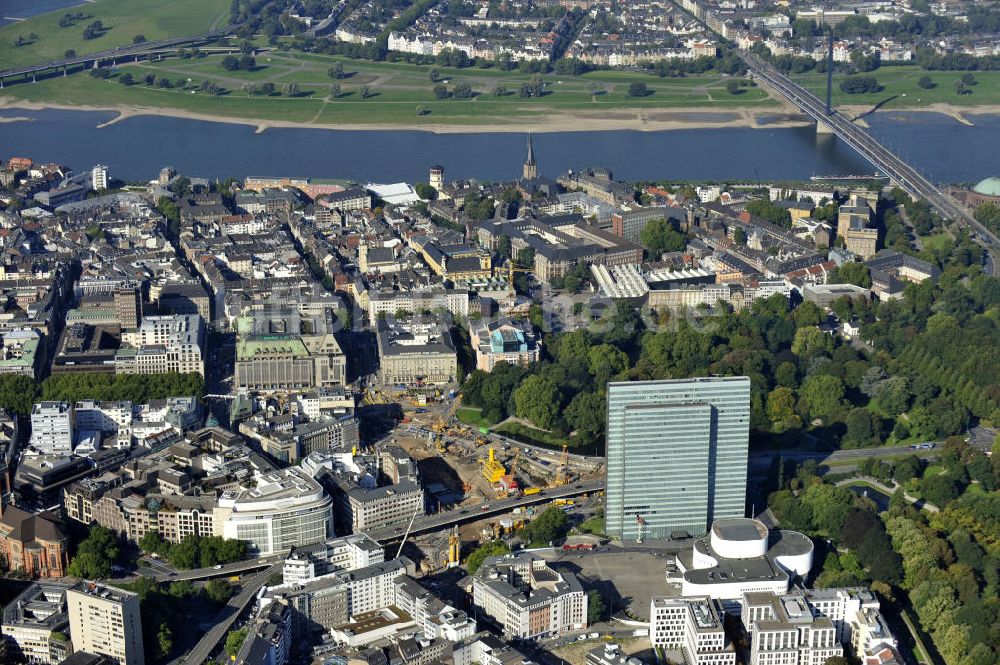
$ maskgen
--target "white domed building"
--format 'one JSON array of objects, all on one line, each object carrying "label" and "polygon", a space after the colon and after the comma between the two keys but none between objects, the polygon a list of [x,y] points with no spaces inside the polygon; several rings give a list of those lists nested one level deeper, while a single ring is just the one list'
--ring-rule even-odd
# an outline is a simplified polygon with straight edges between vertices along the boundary
[{"label": "white domed building", "polygon": [[813,565],[814,544],[808,537],[800,533],[786,530],[771,530],[759,520],[747,518],[732,518],[715,521],[707,535],[695,540],[691,551],[678,553],[674,566],[668,567],[667,582],[678,587],[682,597],[707,596],[721,601],[730,608],[735,607],[747,592],[760,592],[787,593],[795,579],[807,577]]}]

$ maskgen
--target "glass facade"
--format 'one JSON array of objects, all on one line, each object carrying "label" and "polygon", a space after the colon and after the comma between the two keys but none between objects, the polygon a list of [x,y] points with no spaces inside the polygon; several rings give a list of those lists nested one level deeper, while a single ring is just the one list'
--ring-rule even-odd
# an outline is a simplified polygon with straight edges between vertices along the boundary
[{"label": "glass facade", "polygon": [[750,380],[746,376],[676,380],[610,383],[607,387],[606,533],[624,539],[637,539],[642,518],[642,538],[668,538],[673,531],[685,531],[693,535],[706,533],[712,521],[720,518],[745,516],[750,399]]}]

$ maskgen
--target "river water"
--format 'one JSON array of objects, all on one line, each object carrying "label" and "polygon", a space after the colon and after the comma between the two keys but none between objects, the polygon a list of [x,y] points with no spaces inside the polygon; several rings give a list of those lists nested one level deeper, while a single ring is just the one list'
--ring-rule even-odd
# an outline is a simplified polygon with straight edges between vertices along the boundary
[{"label": "river water", "polygon": [[[519,177],[525,152],[525,135],[509,133],[443,134],[405,130],[352,131],[304,128],[273,128],[258,134],[252,126],[156,116],[133,116],[98,130],[97,126],[116,117],[114,112],[6,109],[0,117],[31,119],[0,124],[0,159],[19,154],[41,161],[58,161],[79,170],[100,163],[108,165],[114,178],[142,180],[154,178],[162,166],[171,165],[184,174],[212,178],[253,175],[281,175],[379,182],[425,181],[430,164],[444,165],[447,179],[509,180]],[[838,139],[817,135],[812,127],[755,129],[745,128],[683,129],[664,131],[597,131],[536,134],[533,138],[540,174],[554,177],[568,170],[597,166],[610,168],[617,179],[756,180],[804,179],[814,175],[870,174],[874,169]],[[1000,171],[1000,115],[973,115],[974,127],[940,114],[883,112],[869,119],[874,134],[937,182],[974,182]]]},{"label": "river water", "polygon": [[19,20],[42,14],[85,4],[86,0],[0,0],[0,26]]}]

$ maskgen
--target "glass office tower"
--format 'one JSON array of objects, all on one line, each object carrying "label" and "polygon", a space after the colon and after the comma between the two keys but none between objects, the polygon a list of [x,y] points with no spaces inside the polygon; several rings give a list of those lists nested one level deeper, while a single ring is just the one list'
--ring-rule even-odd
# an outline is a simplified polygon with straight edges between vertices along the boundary
[{"label": "glass office tower", "polygon": [[714,519],[745,516],[750,404],[750,379],[746,377],[712,377],[674,380],[608,383],[607,401],[606,534],[624,539],[667,538],[674,531],[685,531],[693,535],[705,534]]}]

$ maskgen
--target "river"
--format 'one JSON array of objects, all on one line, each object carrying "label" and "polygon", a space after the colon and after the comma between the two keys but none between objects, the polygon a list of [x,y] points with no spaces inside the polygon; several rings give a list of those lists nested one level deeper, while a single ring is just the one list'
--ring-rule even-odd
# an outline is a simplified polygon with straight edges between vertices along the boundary
[{"label": "river", "polygon": [[87,0],[0,0],[0,26],[23,19],[42,14],[85,4]]},{"label": "river", "polygon": [[[40,161],[58,161],[79,170],[100,162],[109,166],[113,177],[129,180],[153,179],[162,166],[170,165],[185,174],[211,178],[253,175],[282,175],[381,182],[425,181],[430,164],[444,165],[447,179],[509,180],[519,177],[525,152],[525,135],[508,133],[444,134],[406,130],[353,131],[303,128],[273,128],[257,134],[253,126],[157,116],[133,116],[100,129],[96,126],[117,117],[114,112],[4,109],[0,117],[30,119],[0,124],[0,159],[19,154]],[[811,127],[767,129],[729,128],[656,131],[596,131],[535,134],[533,141],[540,174],[554,177],[570,169],[600,166],[610,168],[617,179],[758,180],[804,179],[816,174],[837,175],[871,173],[874,169],[843,143],[829,136],[817,136]],[[883,112],[869,119],[873,133],[938,182],[974,182],[1000,171],[1000,116],[973,115],[975,126],[964,125],[947,116],[933,113]]]}]

